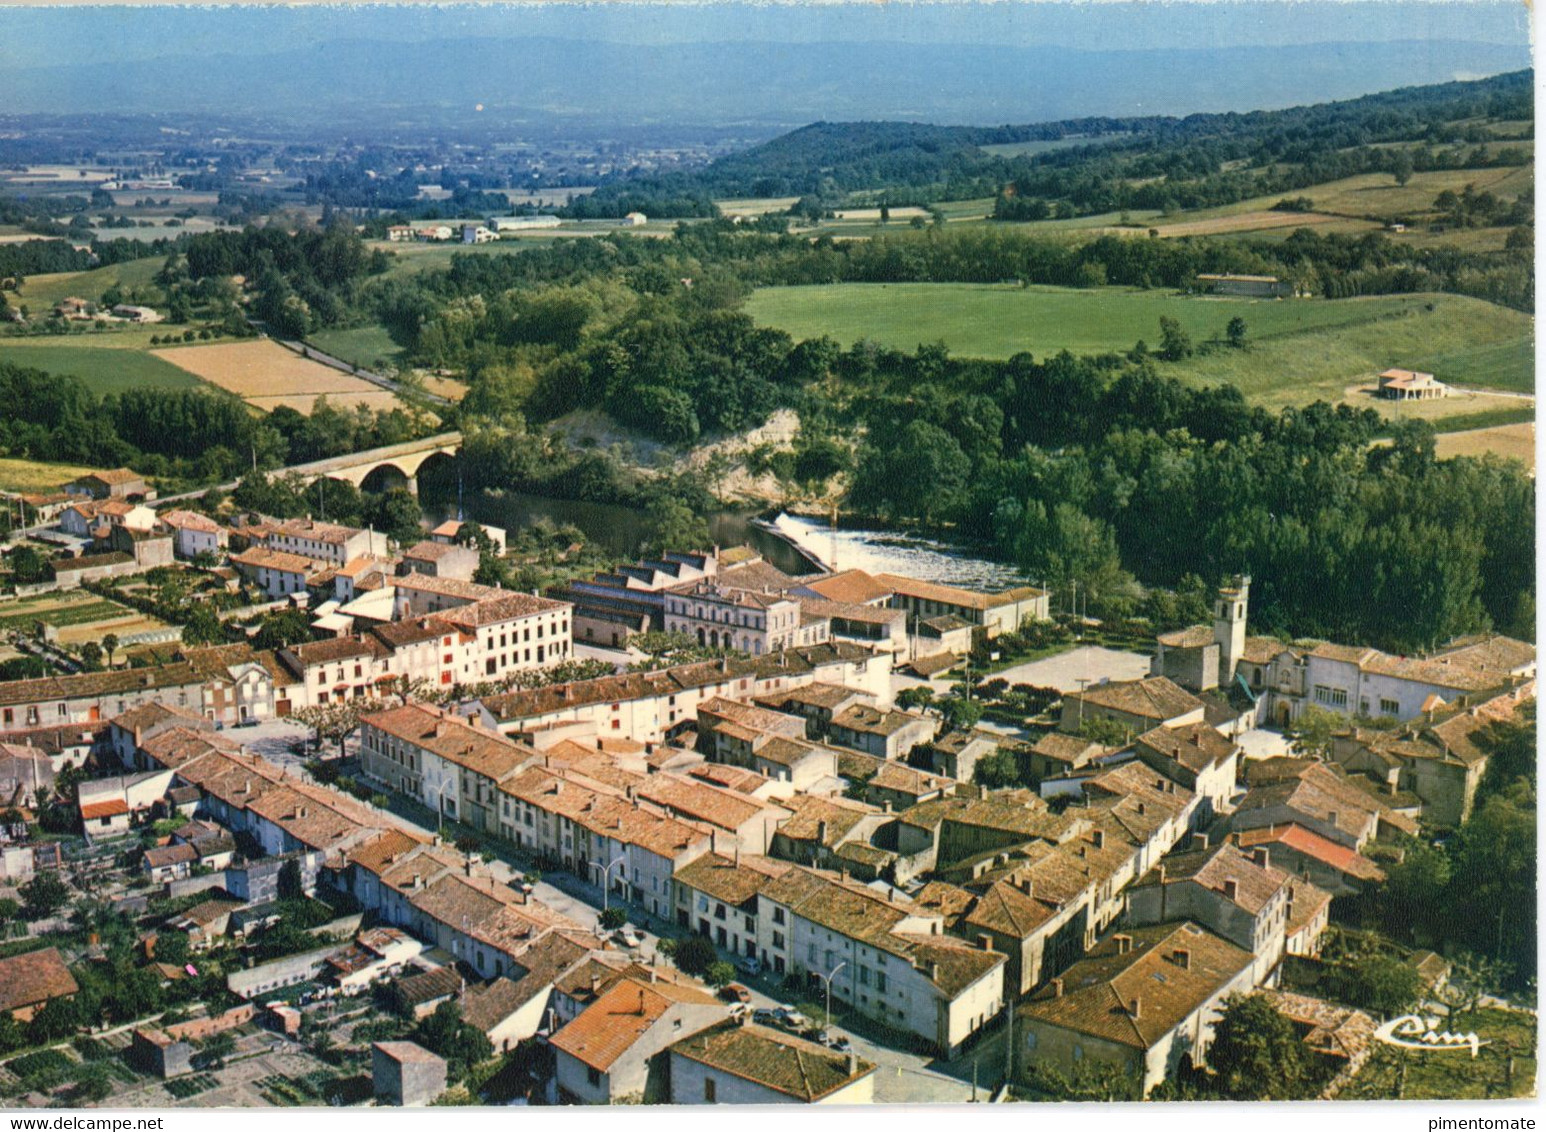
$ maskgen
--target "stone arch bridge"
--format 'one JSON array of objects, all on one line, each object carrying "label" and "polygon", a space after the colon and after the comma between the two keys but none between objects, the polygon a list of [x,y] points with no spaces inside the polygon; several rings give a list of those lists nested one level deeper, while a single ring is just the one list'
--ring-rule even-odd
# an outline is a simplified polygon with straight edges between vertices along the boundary
[{"label": "stone arch bridge", "polygon": [[308,483],[321,478],[333,478],[353,484],[357,488],[379,491],[402,486],[417,495],[420,470],[438,460],[456,461],[463,441],[460,431],[439,434],[414,441],[292,466],[283,470],[286,474],[296,474]]}]

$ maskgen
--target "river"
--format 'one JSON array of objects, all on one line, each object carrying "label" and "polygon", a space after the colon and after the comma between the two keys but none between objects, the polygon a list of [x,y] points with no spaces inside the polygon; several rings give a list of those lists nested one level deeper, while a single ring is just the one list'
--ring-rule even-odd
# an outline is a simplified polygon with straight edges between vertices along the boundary
[{"label": "river", "polygon": [[[834,568],[896,573],[923,580],[988,590],[1026,584],[1026,579],[1011,566],[974,557],[947,544],[906,533],[840,526],[836,529],[818,519],[782,514],[774,523],[778,536],[753,525],[751,515],[726,511],[709,516],[710,531],[717,546],[752,545],[777,567],[791,574],[808,573],[811,568],[783,539],[787,539]],[[591,540],[622,561],[635,558],[650,533],[648,521],[641,512],[622,506],[506,492],[500,495],[474,494],[465,501],[466,517],[514,532],[544,519],[558,525],[573,524]],[[456,515],[455,499],[424,499],[425,518],[433,525]]]}]

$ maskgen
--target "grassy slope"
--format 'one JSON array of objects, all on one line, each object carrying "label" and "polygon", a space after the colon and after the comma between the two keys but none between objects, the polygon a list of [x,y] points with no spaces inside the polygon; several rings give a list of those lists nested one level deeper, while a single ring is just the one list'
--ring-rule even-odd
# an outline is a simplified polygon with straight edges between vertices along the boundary
[{"label": "grassy slope", "polygon": [[98,469],[84,466],[43,462],[16,458],[0,458],[0,490],[20,492],[41,492],[53,490],[61,485]]},{"label": "grassy slope", "polygon": [[31,344],[13,345],[8,341],[0,341],[0,360],[57,374],[69,374],[79,377],[97,394],[102,395],[139,387],[190,388],[203,384],[195,376],[160,359],[133,349],[60,344],[38,345]]},{"label": "grassy slope", "polygon": [[382,358],[396,365],[402,349],[394,342],[384,327],[373,325],[347,330],[323,330],[310,335],[307,340],[324,351],[357,366],[373,369]]},{"label": "grassy slope", "polygon": [[164,257],[150,257],[94,269],[90,271],[33,275],[26,278],[20,296],[12,302],[27,304],[34,314],[44,313],[66,297],[77,297],[94,301],[99,300],[103,292],[115,283],[131,286],[154,286],[154,279],[164,262]]},{"label": "grassy slope", "polygon": [[865,337],[909,352],[921,343],[943,341],[958,355],[1003,358],[1024,349],[1041,358],[1065,348],[1076,354],[1128,349],[1140,336],[1154,348],[1159,341],[1158,320],[1162,315],[1176,318],[1198,343],[1221,336],[1228,321],[1237,314],[1247,322],[1250,347],[1243,351],[1220,349],[1161,369],[1195,383],[1234,382],[1252,399],[1268,405],[1303,403],[1321,397],[1340,398],[1347,385],[1392,365],[1432,370],[1446,380],[1517,391],[1533,390],[1532,326],[1529,316],[1458,295],[1423,295],[1273,302],[1193,298],[1164,292],[1109,288],[1093,290],[958,284],[847,285],[759,289],[747,304],[752,317],[803,338],[826,333],[846,345]]}]

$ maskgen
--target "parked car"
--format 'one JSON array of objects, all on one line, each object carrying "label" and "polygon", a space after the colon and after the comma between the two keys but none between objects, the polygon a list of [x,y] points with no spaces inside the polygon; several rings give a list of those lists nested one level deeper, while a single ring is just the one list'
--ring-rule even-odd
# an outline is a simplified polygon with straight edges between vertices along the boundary
[{"label": "parked car", "polygon": [[753,1021],[762,1025],[778,1025],[781,1021],[780,1015],[774,1008],[757,1008],[753,1014]]},{"label": "parked car", "polygon": [[845,1035],[837,1035],[827,1034],[824,1044],[835,1051],[845,1053],[851,1050],[852,1044],[849,1038]]},{"label": "parked car", "polygon": [[630,927],[626,926],[614,932],[613,939],[628,949],[636,949],[642,945],[643,939]]},{"label": "parked car", "polygon": [[797,1032],[806,1028],[809,1024],[809,1019],[798,1011],[789,1006],[780,1006],[775,1009],[782,1024],[788,1028]]},{"label": "parked car", "polygon": [[726,1001],[734,1003],[747,1004],[751,1003],[751,994],[747,988],[737,983],[729,983],[719,989],[719,996]]},{"label": "parked car", "polygon": [[737,961],[736,965],[737,969],[748,976],[755,977],[761,973],[762,967],[760,960],[752,956],[748,956]]}]

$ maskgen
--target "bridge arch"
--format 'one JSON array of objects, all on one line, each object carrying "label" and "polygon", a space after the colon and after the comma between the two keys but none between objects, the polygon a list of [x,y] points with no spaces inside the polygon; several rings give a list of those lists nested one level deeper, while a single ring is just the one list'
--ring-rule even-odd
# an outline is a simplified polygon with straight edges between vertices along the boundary
[{"label": "bridge arch", "polygon": [[378,494],[397,488],[402,488],[416,494],[418,487],[416,477],[403,469],[398,463],[391,461],[383,461],[366,470],[358,477],[358,486],[361,491]]}]

